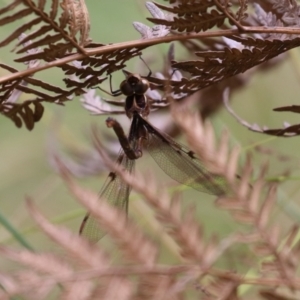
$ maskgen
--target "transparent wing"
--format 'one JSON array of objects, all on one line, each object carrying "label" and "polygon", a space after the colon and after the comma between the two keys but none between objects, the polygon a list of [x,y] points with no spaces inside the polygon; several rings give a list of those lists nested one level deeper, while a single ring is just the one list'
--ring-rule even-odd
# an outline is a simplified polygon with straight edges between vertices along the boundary
[{"label": "transparent wing", "polygon": [[169,136],[161,132],[143,119],[144,125],[148,130],[149,136],[148,135],[147,149],[160,168],[169,176],[180,183],[191,187],[199,191],[215,195],[220,195],[225,194],[229,190],[225,180],[222,176],[209,172],[197,157],[195,157],[194,153],[182,145],[176,142]]},{"label": "transparent wing", "polygon": [[[120,177],[115,174],[117,173],[110,172],[100,193],[100,197],[106,199],[110,204],[126,211],[127,213],[128,207],[128,201],[131,187],[122,181]],[[91,242],[96,242],[102,238],[106,233],[99,225],[97,221],[89,214],[87,214],[84,219],[81,225],[80,230],[80,234],[88,238]],[[131,173],[133,171],[135,160],[129,160],[122,150],[118,156],[117,163],[123,167],[124,170]]]}]

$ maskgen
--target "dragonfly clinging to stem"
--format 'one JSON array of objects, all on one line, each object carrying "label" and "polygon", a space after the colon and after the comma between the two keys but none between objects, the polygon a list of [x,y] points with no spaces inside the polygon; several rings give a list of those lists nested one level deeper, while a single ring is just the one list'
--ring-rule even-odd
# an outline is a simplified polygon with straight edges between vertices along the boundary
[{"label": "dragonfly clinging to stem", "polygon": [[[107,126],[113,129],[119,140],[121,147],[116,163],[120,165],[123,169],[130,173],[134,171],[135,160],[142,156],[145,147],[152,157],[164,172],[179,183],[189,186],[199,191],[215,195],[221,195],[227,192],[225,180],[222,176],[209,172],[191,150],[175,141],[169,136],[153,126],[146,119],[150,112],[150,105],[148,97],[145,94],[149,87],[149,81],[139,75],[123,70],[126,79],[120,83],[120,90],[111,93],[114,95],[124,94],[126,96],[124,109],[126,114],[131,121],[128,137],[124,132],[118,121],[110,117],[106,121]],[[106,199],[113,205],[128,212],[128,203],[131,187],[127,184],[114,172],[110,172],[106,181],[100,193],[100,197]],[[80,234],[85,235],[90,241],[96,242],[104,236],[104,231],[99,227],[98,222],[87,213],[82,223],[80,229]],[[147,77],[151,76],[151,70]]]}]

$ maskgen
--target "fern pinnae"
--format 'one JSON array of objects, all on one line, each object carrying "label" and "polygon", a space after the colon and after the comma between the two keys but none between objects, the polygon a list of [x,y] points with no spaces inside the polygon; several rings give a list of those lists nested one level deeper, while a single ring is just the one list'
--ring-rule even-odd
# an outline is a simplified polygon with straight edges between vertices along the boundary
[{"label": "fern pinnae", "polygon": [[[62,162],[58,162],[60,166],[60,172],[70,191],[79,202],[86,206],[88,210],[96,219],[99,223],[119,245],[121,250],[132,260],[148,265],[152,265],[156,261],[157,250],[155,245],[135,226],[128,220],[125,212],[120,211],[108,204],[105,199],[99,199],[98,195],[82,188],[73,181],[68,173],[68,170],[63,166]],[[122,173],[122,170],[118,171]]]},{"label": "fern pinnae", "polygon": [[68,300],[78,299],[87,300],[91,299],[93,287],[92,283],[88,281],[85,281],[81,282],[71,282],[64,286],[64,287],[63,291],[61,295],[61,299]]},{"label": "fern pinnae", "polygon": [[[110,165],[126,183],[130,184],[134,190],[141,194],[145,199],[155,210],[158,219],[169,227],[171,227],[170,233],[185,253],[188,253],[196,260],[200,258],[195,254],[190,253],[195,253],[198,246],[202,244],[201,237],[197,235],[199,228],[196,222],[188,221],[189,219],[181,218],[178,209],[170,209],[172,201],[166,190],[156,185],[154,177],[150,175],[147,176],[147,180],[140,174],[135,174],[135,175],[122,172],[118,166]],[[98,144],[97,148],[100,152],[100,155],[105,155],[101,149],[101,144],[96,135],[95,136],[96,141]],[[103,158],[107,163],[107,157]],[[190,235],[192,231],[194,233],[192,237]]]},{"label": "fern pinnae", "polygon": [[[51,6],[50,12],[49,15],[51,19],[55,19],[55,18],[57,15],[59,5],[59,1],[55,0],[57,1],[52,1]],[[44,0],[40,0],[38,4],[39,8],[39,9],[43,11],[45,7],[46,1]]]},{"label": "fern pinnae", "polygon": [[231,149],[231,150],[229,154],[227,168],[226,166],[225,177],[227,178],[228,182],[232,190],[232,186],[233,186],[236,179],[236,170],[238,170],[238,161],[240,154],[240,147],[237,145]]},{"label": "fern pinnae", "polygon": [[249,203],[248,205],[249,211],[254,213],[258,210],[259,206],[259,200],[260,196],[262,193],[263,188],[265,185],[265,178],[268,168],[268,164],[266,163],[264,163],[261,168],[257,178],[255,182],[251,184],[251,193],[249,196]]},{"label": "fern pinnae", "polygon": [[[28,30],[35,25],[39,24],[41,22],[41,18],[38,17],[38,18],[33,19],[32,21],[28,22],[21,27],[17,29],[10,35],[5,39],[0,42],[0,47],[6,46],[7,45],[18,38],[24,31]],[[16,47],[20,44],[19,42]]]},{"label": "fern pinnae", "polygon": [[213,173],[221,175],[225,175],[225,165],[226,157],[228,152],[227,148],[228,148],[226,136],[222,137],[220,147],[215,147],[214,143],[215,137],[211,126],[208,121],[203,125],[201,118],[198,114],[192,113],[187,110],[183,112],[176,109],[176,104],[172,108],[172,114],[176,122],[181,128],[185,134],[188,142],[191,147],[197,155],[201,160],[207,169]]},{"label": "fern pinnae", "polygon": [[101,289],[96,289],[94,293],[93,294],[93,298],[95,299],[108,300],[114,299],[123,300],[129,300],[133,299],[135,288],[132,282],[122,277],[116,276],[117,277],[113,277],[107,285],[107,287],[105,290]]},{"label": "fern pinnae", "polygon": [[164,223],[166,226],[171,228],[168,232],[176,241],[179,247],[182,248],[183,253],[187,253],[186,258],[191,258],[196,261],[202,258],[203,254],[200,249],[200,255],[196,254],[201,244],[203,244],[202,237],[198,236],[199,226],[195,221],[191,221],[191,214],[188,218],[180,217],[179,207],[177,205],[175,210],[171,208],[172,206],[172,202],[170,197],[167,192],[156,184],[154,177],[148,174],[147,179],[140,174],[135,174],[135,175],[122,172],[117,166],[112,167],[124,181],[132,186],[132,188],[143,196],[147,202],[149,204],[154,208],[159,221]]},{"label": "fern pinnae", "polygon": [[98,268],[108,266],[108,258],[107,254],[102,251],[99,247],[97,247],[76,234],[72,233],[64,227],[51,224],[38,210],[30,198],[26,198],[28,210],[36,223],[46,234],[58,244],[62,246],[67,252],[72,254],[84,264],[92,268]]},{"label": "fern pinnae", "polygon": [[295,252],[299,252],[299,249],[297,249],[297,243],[299,239],[299,226],[297,225],[293,225],[289,231],[285,234],[285,240],[280,246],[282,253],[286,256],[295,251]]},{"label": "fern pinnae", "polygon": [[268,192],[268,194],[265,200],[261,206],[257,220],[257,226],[258,226],[262,228],[266,227],[270,214],[271,208],[272,210],[274,203],[275,205],[276,198],[277,186],[273,184],[270,188]]},{"label": "fern pinnae", "polygon": [[[33,204],[31,200],[27,199],[27,205],[30,213],[37,224],[46,234],[58,244],[60,244],[66,251],[69,257],[71,254],[72,261],[76,261],[76,265],[82,265],[90,269],[88,270],[109,269],[110,265],[108,255],[100,248],[81,237],[76,233],[72,233],[64,227],[51,224],[38,210]],[[74,280],[74,284],[68,284],[69,280],[73,281],[72,276],[58,282],[63,283],[66,281],[67,285],[66,291],[62,294],[62,298],[67,299],[74,299],[75,295],[81,299],[90,299],[92,293],[93,287],[91,280],[85,280],[81,281],[78,287],[78,280]],[[115,286],[128,284],[127,279],[115,278],[103,278],[98,288],[102,287],[101,292],[105,294],[109,292],[111,287],[111,282],[112,280]],[[99,296],[100,291],[98,291]]]},{"label": "fern pinnae", "polygon": [[242,169],[242,175],[239,181],[239,185],[236,185],[235,189],[235,193],[238,199],[245,204],[246,201],[247,203],[247,197],[251,191],[251,186],[250,188],[249,182],[251,181],[251,177],[253,173],[253,168],[251,158],[252,157],[248,154],[246,157],[246,161]]},{"label": "fern pinnae", "polygon": [[[252,173],[251,162],[248,157],[243,171],[241,181],[244,182],[243,187],[240,185],[236,192],[237,199],[235,201],[236,205],[233,204],[229,209],[233,216],[237,221],[251,225],[253,232],[249,234],[254,237],[254,247],[257,252],[264,256],[269,255],[274,255],[278,263],[274,265],[285,279],[291,279],[288,271],[285,267],[284,259],[277,250],[278,246],[278,239],[279,231],[274,227],[268,227],[267,224],[269,223],[270,211],[275,201],[276,191],[274,186],[270,188],[266,197],[259,206],[258,201],[262,192],[264,177],[266,171],[266,167],[262,167],[260,176],[258,179],[258,183],[254,183],[250,190],[248,184],[250,176]],[[221,203],[224,201],[230,201],[230,199],[220,199]]]},{"label": "fern pinnae", "polygon": [[[235,201],[228,206],[228,207],[235,218],[240,222],[250,224],[254,226],[253,230],[258,232],[255,235],[258,243],[262,242],[269,254],[274,254],[280,262],[282,259],[277,251],[277,244],[272,244],[272,237],[274,243],[278,239],[274,237],[279,235],[274,233],[271,237],[266,236],[267,232],[271,233],[274,227],[268,229],[266,228],[270,215],[270,211],[275,200],[276,193],[274,188],[271,188],[265,200],[258,207],[258,200],[261,194],[263,186],[265,171],[266,173],[266,166],[262,167],[260,175],[256,183],[253,184],[252,189],[249,185],[250,179],[252,175],[252,166],[251,159],[248,157],[242,171],[242,176],[232,187],[233,197],[236,197]],[[188,129],[191,123],[194,125],[190,138],[188,135],[188,140],[200,143],[203,139],[202,131],[198,129],[197,125],[195,129],[195,124],[187,119],[190,117],[185,114],[185,120],[177,118],[177,122],[180,119],[180,123],[189,135]],[[285,262],[281,261],[278,266],[283,278],[288,279],[289,277],[287,270],[284,268]],[[231,199],[226,197],[219,198],[219,203],[226,202],[230,203]],[[205,149],[197,147],[203,153],[205,153]],[[222,173],[226,174],[226,170],[222,170]],[[196,132],[193,138],[192,132]],[[234,156],[237,157],[236,153]],[[230,173],[233,174],[232,170]]]},{"label": "fern pinnae", "polygon": [[68,15],[64,19],[62,15],[59,22],[62,27],[62,22],[66,19],[70,26],[70,35],[74,40],[77,32],[80,32],[80,38],[79,45],[83,46],[91,41],[89,35],[90,27],[90,23],[88,11],[84,1],[83,0],[75,1],[65,0],[61,3],[61,7],[64,9],[64,13]]},{"label": "fern pinnae", "polygon": [[10,248],[1,246],[0,249],[0,253],[4,256],[8,258],[21,264],[26,265],[31,268],[39,272],[43,272],[50,275],[54,278],[59,281],[69,278],[73,273],[73,269],[64,261],[60,258],[52,254],[44,253],[35,253],[31,251],[23,250],[17,251],[19,250],[14,250]]}]

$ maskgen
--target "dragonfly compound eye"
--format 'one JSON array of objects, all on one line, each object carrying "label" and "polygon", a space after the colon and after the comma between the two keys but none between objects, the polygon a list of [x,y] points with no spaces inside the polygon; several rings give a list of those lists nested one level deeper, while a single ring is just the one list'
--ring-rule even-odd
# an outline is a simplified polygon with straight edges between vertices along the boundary
[{"label": "dragonfly compound eye", "polygon": [[120,87],[121,92],[126,96],[130,96],[134,94],[134,89],[130,83],[129,84],[128,80],[125,80],[121,82]]},{"label": "dragonfly compound eye", "polygon": [[148,90],[149,86],[149,84],[148,80],[144,79],[142,79],[136,84],[135,89],[134,88],[136,94],[142,95]]}]

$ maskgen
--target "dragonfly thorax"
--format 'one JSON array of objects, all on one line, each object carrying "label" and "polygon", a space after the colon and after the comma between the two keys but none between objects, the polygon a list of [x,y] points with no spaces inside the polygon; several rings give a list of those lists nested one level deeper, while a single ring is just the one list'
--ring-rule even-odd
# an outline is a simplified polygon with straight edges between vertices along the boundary
[{"label": "dragonfly thorax", "polygon": [[137,113],[143,117],[147,117],[149,114],[150,110],[147,97],[144,95],[143,95],[133,94],[135,95],[127,96],[125,103],[125,110],[126,114],[130,119],[132,118],[134,113]]},{"label": "dragonfly thorax", "polygon": [[132,117],[135,112],[144,117],[148,116],[150,110],[147,96],[145,94],[149,87],[149,82],[145,79],[140,76],[141,75],[131,73],[127,71],[123,70],[124,75],[125,74],[126,78],[120,85],[120,89],[123,94],[127,96],[125,102],[125,110],[126,114],[129,118],[133,118]]}]

